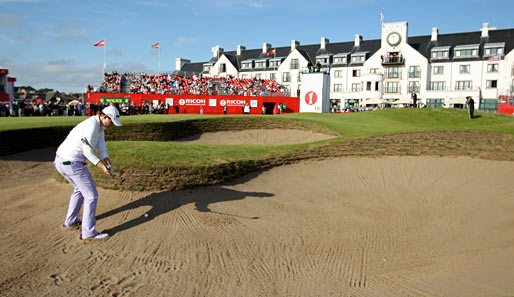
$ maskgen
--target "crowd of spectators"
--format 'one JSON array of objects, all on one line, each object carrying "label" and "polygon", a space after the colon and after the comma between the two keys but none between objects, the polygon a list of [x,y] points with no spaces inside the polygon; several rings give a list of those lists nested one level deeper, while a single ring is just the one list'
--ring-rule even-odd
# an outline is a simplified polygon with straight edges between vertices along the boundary
[{"label": "crowd of spectators", "polygon": [[34,116],[78,116],[85,115],[86,108],[80,103],[73,104],[69,103],[48,101],[50,102],[38,101],[14,101],[11,103],[7,102],[3,104],[0,104],[0,116],[4,117],[9,116],[13,117]]},{"label": "crowd of spectators", "polygon": [[128,73],[122,74],[115,72],[105,74],[100,88],[94,88],[88,85],[88,91],[93,92],[124,93],[141,94],[166,94],[189,95],[227,95],[250,96],[288,96],[287,88],[279,84],[275,80],[265,79],[253,79],[226,77],[214,78],[201,75],[185,76],[177,74],[171,74],[151,75],[143,73]]}]

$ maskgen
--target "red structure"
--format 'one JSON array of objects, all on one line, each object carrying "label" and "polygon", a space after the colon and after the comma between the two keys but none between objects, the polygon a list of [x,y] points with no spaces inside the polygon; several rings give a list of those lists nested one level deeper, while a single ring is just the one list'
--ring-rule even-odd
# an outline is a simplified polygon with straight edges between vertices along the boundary
[{"label": "red structure", "polygon": [[514,114],[514,96],[500,95],[499,96],[499,100],[498,105],[497,112],[503,114]]},{"label": "red structure", "polygon": [[202,109],[204,114],[224,114],[226,108],[226,114],[243,114],[243,108],[246,104],[250,105],[250,114],[262,114],[264,105],[267,114],[275,114],[279,113],[278,105],[280,104],[285,107],[284,113],[294,113],[299,112],[299,97],[237,96],[203,95],[185,95],[137,94],[115,93],[86,93],[86,103],[101,104],[110,104],[110,103],[142,105],[146,103],[155,103],[155,102],[167,104],[171,107],[169,113],[175,113],[175,107],[178,106],[179,113],[196,114],[200,114]]}]

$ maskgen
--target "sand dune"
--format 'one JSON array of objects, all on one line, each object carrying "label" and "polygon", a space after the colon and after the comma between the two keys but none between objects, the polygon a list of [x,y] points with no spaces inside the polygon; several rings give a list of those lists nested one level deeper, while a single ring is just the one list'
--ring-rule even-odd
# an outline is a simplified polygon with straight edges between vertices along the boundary
[{"label": "sand dune", "polygon": [[512,187],[513,163],[461,158],[416,157],[348,158],[305,162],[253,174],[228,184],[182,191],[153,193],[100,190],[98,210],[98,229],[113,233],[111,238],[95,242],[79,240],[79,231],[60,229],[65,214],[71,187],[52,180],[52,163],[27,157],[35,154],[40,157],[53,152],[44,150],[1,159],[0,197],[0,296],[367,296],[514,296],[514,191]]}]

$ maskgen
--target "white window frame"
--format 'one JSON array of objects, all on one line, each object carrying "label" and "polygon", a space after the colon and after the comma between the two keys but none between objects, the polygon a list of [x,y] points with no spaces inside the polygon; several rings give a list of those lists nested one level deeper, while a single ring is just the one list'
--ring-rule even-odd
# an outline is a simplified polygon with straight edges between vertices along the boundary
[{"label": "white window frame", "polygon": [[409,78],[420,78],[421,76],[421,70],[420,66],[416,66],[418,65],[414,66],[410,66],[409,69]]},{"label": "white window frame", "polygon": [[[470,72],[470,68],[471,68],[469,64],[464,64],[466,65],[459,65],[459,73],[464,74],[469,74]],[[464,69],[465,71],[462,70]]]},{"label": "white window frame", "polygon": [[359,69],[353,69],[352,72],[352,77],[360,77],[361,73],[361,70]]},{"label": "white window frame", "polygon": [[342,70],[335,70],[334,73],[334,78],[342,78]]},{"label": "white window frame", "polygon": [[435,90],[439,91],[441,90],[445,90],[446,86],[445,81],[432,81],[430,84],[430,90]]},{"label": "white window frame", "polygon": [[291,80],[290,73],[288,72],[283,72],[282,75],[282,82],[290,82]]},{"label": "white window frame", "polygon": [[[497,88],[498,86],[498,81],[496,80],[486,80],[486,88],[490,89],[493,88]],[[493,84],[494,81],[495,86],[492,86]]]},{"label": "white window frame", "polygon": [[456,84],[456,90],[471,90],[472,88],[472,81],[457,81]]},{"label": "white window frame", "polygon": [[295,58],[292,58],[290,62],[290,69],[295,70],[295,69],[299,69],[300,68],[300,64],[299,59]]},{"label": "white window frame", "polygon": [[342,84],[334,84],[333,87],[333,91],[336,92],[342,92]]},{"label": "white window frame", "polygon": [[409,81],[409,93],[410,93],[414,92],[419,93],[420,89],[420,82],[418,81]]},{"label": "white window frame", "polygon": [[[444,74],[444,66],[433,66],[432,73],[435,75],[440,75]],[[441,71],[438,70],[440,69]],[[436,70],[437,68],[437,72]]]},{"label": "white window frame", "polygon": [[487,72],[489,72],[494,73],[499,72],[499,64],[495,63],[496,64],[487,64]]},{"label": "white window frame", "polygon": [[397,81],[388,81],[390,82],[386,82],[385,90],[385,93],[400,93],[400,83]]},{"label": "white window frame", "polygon": [[360,92],[361,90],[361,83],[352,83],[352,92]]}]

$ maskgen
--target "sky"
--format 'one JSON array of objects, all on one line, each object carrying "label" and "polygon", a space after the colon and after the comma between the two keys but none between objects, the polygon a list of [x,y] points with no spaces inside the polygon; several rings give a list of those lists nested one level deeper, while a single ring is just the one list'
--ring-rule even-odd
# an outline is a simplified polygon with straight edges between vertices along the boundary
[{"label": "sky", "polygon": [[272,47],[289,46],[292,40],[298,40],[301,45],[318,44],[323,36],[334,42],[353,41],[356,33],[362,35],[364,40],[379,39],[381,34],[380,11],[384,10],[384,22],[409,22],[408,36],[430,35],[433,27],[437,27],[440,34],[479,31],[483,22],[499,29],[514,28],[514,1],[474,0],[391,1],[381,0],[214,0],[208,1],[198,0],[165,1],[127,0],[123,1],[103,0],[62,1],[52,0],[0,0],[0,68],[8,68],[9,76],[17,79],[15,86],[31,85],[35,88],[50,88],[64,92],[82,92],[88,84],[97,86],[101,83],[104,60],[104,48],[92,46],[102,40],[106,41],[105,52],[107,71],[159,73],[159,50],[151,48],[153,43],[160,43],[160,72],[171,72],[175,70],[175,58],[184,58],[196,62],[208,61],[212,56],[211,48],[218,45],[226,51],[235,51],[238,45],[244,45],[248,49],[262,48],[263,42],[271,43]]}]

